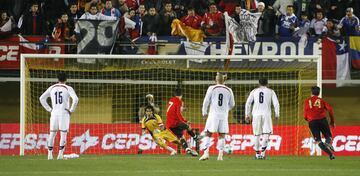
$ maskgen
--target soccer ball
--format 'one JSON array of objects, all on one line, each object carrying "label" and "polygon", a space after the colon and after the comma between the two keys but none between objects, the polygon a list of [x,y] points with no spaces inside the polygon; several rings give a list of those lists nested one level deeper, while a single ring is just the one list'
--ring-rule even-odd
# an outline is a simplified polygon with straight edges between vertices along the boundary
[{"label": "soccer ball", "polygon": [[231,145],[230,144],[226,144],[224,147],[224,152],[228,154],[234,153],[233,152],[233,150]]}]

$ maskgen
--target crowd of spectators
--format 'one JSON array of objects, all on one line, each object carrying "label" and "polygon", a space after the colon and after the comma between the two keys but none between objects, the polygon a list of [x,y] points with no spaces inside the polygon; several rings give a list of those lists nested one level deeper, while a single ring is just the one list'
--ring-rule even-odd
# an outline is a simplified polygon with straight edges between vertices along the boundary
[{"label": "crowd of spectators", "polygon": [[124,18],[130,19],[135,25],[123,32],[131,39],[141,36],[149,36],[153,35],[162,36],[167,36],[171,35],[171,24],[174,19],[179,19],[182,23],[195,29],[202,29],[207,36],[225,36],[224,12],[226,12],[238,22],[242,20],[238,15],[242,13],[261,13],[258,23],[258,36],[270,37],[275,36],[281,36],[288,37],[305,35],[314,36],[321,36],[325,35],[338,36],[360,35],[359,19],[360,11],[360,0],[36,0],[0,0],[2,5],[0,9],[1,13],[0,26],[1,29],[8,21],[12,21],[11,33],[18,33],[24,35],[46,35],[53,38],[57,41],[75,41],[75,24],[78,19],[113,20]]}]

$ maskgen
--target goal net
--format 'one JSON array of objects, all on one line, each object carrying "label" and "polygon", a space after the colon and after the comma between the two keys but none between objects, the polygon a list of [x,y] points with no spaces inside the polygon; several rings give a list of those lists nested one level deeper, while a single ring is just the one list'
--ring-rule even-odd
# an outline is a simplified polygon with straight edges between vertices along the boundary
[{"label": "goal net", "polygon": [[[166,110],[168,102],[176,88],[183,89],[184,117],[191,122],[192,128],[199,132],[203,130],[206,119],[201,118],[201,107],[208,86],[213,84],[217,72],[227,73],[227,79],[225,84],[232,88],[234,93],[236,106],[229,114],[230,132],[226,137],[226,147],[235,154],[253,154],[253,140],[251,125],[244,121],[245,100],[250,91],[258,86],[258,79],[265,76],[269,81],[269,85],[277,94],[280,104],[280,121],[273,121],[274,131],[270,138],[268,151],[269,155],[302,155],[307,153],[302,148],[302,140],[309,135],[303,119],[303,100],[310,95],[310,86],[321,85],[321,64],[318,56],[219,56],[159,55],[153,56],[143,55],[40,55],[22,54],[21,59],[21,84],[20,155],[29,154],[45,154],[47,150],[47,139],[49,135],[49,126],[50,114],[44,110],[39,101],[39,97],[48,87],[57,82],[57,74],[61,71],[65,72],[68,76],[67,84],[73,87],[79,98],[79,103],[75,112],[71,114],[71,122],[66,146],[65,153],[89,154],[164,154],[168,152],[159,148],[151,138],[151,134],[141,135],[141,127],[139,123],[139,108],[147,102],[146,95],[151,93],[154,97],[154,103],[158,105],[160,109],[159,114],[166,123]],[[202,147],[202,141],[197,145],[188,135],[184,133],[190,145],[194,147]],[[216,145],[217,137],[212,142],[211,153],[217,153]],[[59,134],[57,134],[53,151],[57,152],[59,143]]]}]

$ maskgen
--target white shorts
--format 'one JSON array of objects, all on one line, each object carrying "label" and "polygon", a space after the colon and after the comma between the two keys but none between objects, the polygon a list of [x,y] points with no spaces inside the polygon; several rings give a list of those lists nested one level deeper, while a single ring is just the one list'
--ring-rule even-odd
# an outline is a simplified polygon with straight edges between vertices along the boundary
[{"label": "white shorts", "polygon": [[70,122],[70,115],[66,114],[62,115],[52,115],[50,119],[50,131],[59,131],[57,130],[64,131],[68,131]]},{"label": "white shorts", "polygon": [[256,135],[268,134],[272,134],[273,129],[272,126],[272,122],[271,115],[261,115],[257,116],[253,116],[252,124],[253,130],[253,134]]},{"label": "white shorts", "polygon": [[228,133],[229,131],[229,127],[228,120],[227,116],[226,118],[217,118],[209,116],[206,122],[205,128],[205,132],[206,131],[213,133],[217,132],[220,133]]}]

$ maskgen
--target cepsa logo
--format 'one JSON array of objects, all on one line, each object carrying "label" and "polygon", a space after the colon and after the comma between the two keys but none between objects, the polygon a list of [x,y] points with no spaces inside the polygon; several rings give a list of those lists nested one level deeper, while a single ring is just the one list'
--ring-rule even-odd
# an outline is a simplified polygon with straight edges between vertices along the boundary
[{"label": "cepsa logo", "polygon": [[[0,61],[17,61],[19,55],[20,49],[19,45],[0,45]],[[49,54],[60,54],[61,52],[61,47],[59,46],[49,46],[48,51]],[[36,51],[35,49],[34,51]]]},{"label": "cepsa logo", "polygon": [[[25,137],[25,141],[24,146],[25,150],[28,150],[46,148],[47,146],[47,142],[48,134],[27,134]],[[2,133],[0,137],[0,149],[13,149],[18,146],[20,146],[20,135],[17,133]]]},{"label": "cepsa logo", "polygon": [[[339,135],[335,136],[332,142],[332,146],[334,147],[335,152],[342,152],[344,151],[349,152],[360,151],[360,136],[354,135]],[[314,155],[315,153],[319,154],[321,153],[321,149],[318,146],[313,138],[305,138],[302,142],[302,148],[306,149],[310,149],[310,155]],[[325,141],[325,139],[322,139],[322,141]]]}]

